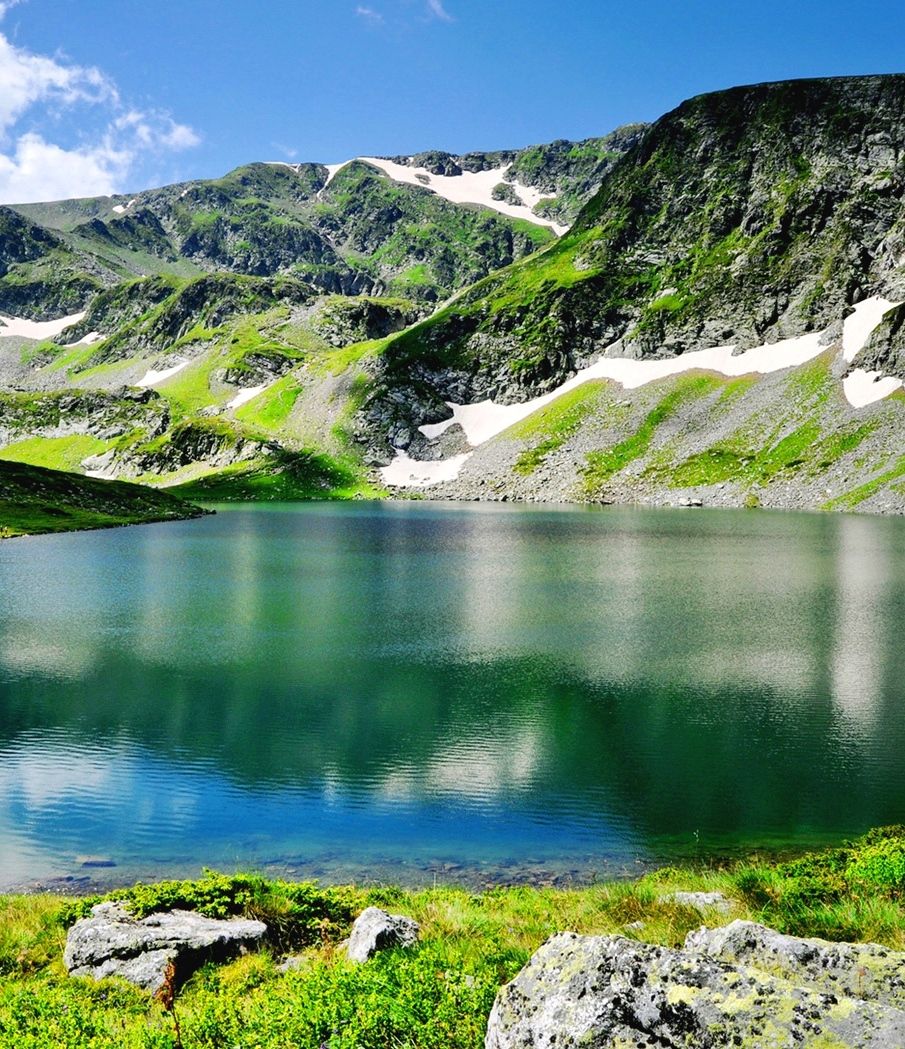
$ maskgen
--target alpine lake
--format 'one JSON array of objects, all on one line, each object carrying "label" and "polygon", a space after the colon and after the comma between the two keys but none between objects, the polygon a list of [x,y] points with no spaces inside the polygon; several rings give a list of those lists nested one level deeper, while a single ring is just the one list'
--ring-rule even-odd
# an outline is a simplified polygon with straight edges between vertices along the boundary
[{"label": "alpine lake", "polygon": [[96,886],[197,874],[205,867],[329,881],[565,883],[638,873],[655,864],[811,847],[905,819],[905,519],[741,511],[545,508],[404,501],[225,507],[198,521],[12,540],[0,544],[0,888]]}]

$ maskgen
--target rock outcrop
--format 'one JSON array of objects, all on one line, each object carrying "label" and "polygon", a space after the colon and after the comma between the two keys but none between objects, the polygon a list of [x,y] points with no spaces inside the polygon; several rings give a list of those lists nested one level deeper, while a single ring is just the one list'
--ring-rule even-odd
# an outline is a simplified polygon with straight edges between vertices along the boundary
[{"label": "rock outcrop", "polygon": [[723,914],[731,913],[732,901],[719,892],[676,892],[659,897],[661,901],[692,908],[704,912],[708,910],[714,910]]},{"label": "rock outcrop", "polygon": [[413,919],[399,915],[392,915],[376,907],[368,907],[355,921],[348,943],[347,955],[351,961],[364,963],[380,951],[392,948],[413,946],[417,941],[419,933],[419,925]]},{"label": "rock outcrop", "polygon": [[873,945],[834,944],[783,936],[751,922],[736,922],[725,929],[699,931],[689,935],[683,949],[673,950],[614,936],[601,937],[558,934],[541,947],[518,976],[498,993],[489,1021],[485,1049],[557,1049],[579,1045],[593,1049],[644,1047],[692,1047],[706,1049],[737,1045],[766,1046],[822,1045],[884,1048],[905,1045],[905,1011],[902,1007],[905,955]]},{"label": "rock outcrop", "polygon": [[216,920],[191,912],[178,910],[152,914],[142,919],[134,918],[120,904],[108,902],[94,906],[91,917],[79,921],[69,930],[63,960],[70,975],[101,979],[117,976],[153,993],[163,985],[170,962],[175,966],[177,982],[182,983],[200,966],[209,961],[224,961],[260,945],[267,930],[262,922],[247,920]]}]

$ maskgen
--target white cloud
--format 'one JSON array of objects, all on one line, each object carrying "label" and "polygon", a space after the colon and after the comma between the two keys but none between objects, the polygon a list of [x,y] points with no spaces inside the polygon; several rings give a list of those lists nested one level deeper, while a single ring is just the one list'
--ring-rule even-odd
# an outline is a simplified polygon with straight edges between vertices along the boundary
[{"label": "white cloud", "polygon": [[454,21],[453,17],[447,12],[443,4],[442,0],[427,0],[427,6],[430,12],[434,17],[443,21],[450,22]]},{"label": "white cloud", "polygon": [[357,16],[373,24],[383,23],[384,19],[383,15],[379,12],[369,7],[363,6],[358,6],[355,12]]},{"label": "white cloud", "polygon": [[[0,203],[20,203],[86,195],[104,195],[122,190],[136,162],[144,155],[181,151],[198,145],[201,139],[193,129],[172,119],[168,114],[125,107],[115,83],[99,69],[71,63],[62,58],[40,55],[16,46],[0,32]],[[76,126],[96,126],[93,135],[73,146],[51,141],[52,129],[62,127],[61,116],[64,112],[71,127],[74,109],[84,114],[87,108],[88,116]],[[20,0],[0,0],[0,20],[14,4]]]},{"label": "white cloud", "polygon": [[6,132],[31,107],[40,102],[67,107],[83,102],[91,104],[107,103],[115,104],[119,101],[115,87],[98,69],[64,65],[54,59],[34,54],[13,45],[4,35],[0,34],[0,133]]},{"label": "white cloud", "polygon": [[115,193],[129,169],[131,156],[127,151],[118,151],[105,144],[84,149],[67,150],[46,141],[37,133],[27,133],[19,137],[11,154],[0,153],[0,201],[23,203],[81,196],[105,195]]},{"label": "white cloud", "polygon": [[132,136],[136,148],[157,150],[161,149],[179,151],[199,145],[201,140],[195,131],[186,125],[175,123],[168,114],[131,110],[113,120],[112,130]]},{"label": "white cloud", "polygon": [[299,154],[298,149],[286,145],[279,142],[272,142],[270,145],[290,161],[296,160]]}]

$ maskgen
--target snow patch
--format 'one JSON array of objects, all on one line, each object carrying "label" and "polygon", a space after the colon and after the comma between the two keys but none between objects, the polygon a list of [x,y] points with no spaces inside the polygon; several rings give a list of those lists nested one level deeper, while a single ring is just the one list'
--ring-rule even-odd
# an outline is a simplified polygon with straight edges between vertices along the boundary
[{"label": "snow patch", "polygon": [[561,236],[569,229],[541,218],[532,211],[533,206],[543,198],[539,191],[515,182],[509,183],[524,203],[519,205],[493,199],[492,190],[503,180],[510,166],[479,172],[464,172],[460,175],[448,176],[433,174],[423,167],[411,167],[380,158],[364,157],[358,159],[380,169],[394,181],[427,189],[454,203],[465,204],[469,203],[481,205],[511,217],[523,219],[537,225],[551,227]]},{"label": "snow patch", "polygon": [[842,357],[850,364],[867,343],[874,330],[878,327],[886,313],[900,304],[879,297],[871,297],[856,305],[853,312],[845,321],[843,327],[843,336]]},{"label": "snow patch", "polygon": [[576,374],[551,392],[526,402],[514,404],[497,404],[490,400],[468,405],[458,405],[448,401],[454,417],[443,422],[420,427],[420,431],[431,440],[454,424],[460,424],[471,447],[477,447],[571,390],[591,380],[606,379],[618,382],[626,389],[634,389],[660,379],[695,370],[715,371],[730,378],[753,373],[766,374],[803,364],[823,352],[820,333],[816,333],[755,348],[735,355],[731,346],[696,351],[661,360],[639,360],[626,358],[604,357]]},{"label": "snow patch", "polygon": [[17,318],[0,315],[0,338],[9,337],[18,337],[40,341],[54,338],[67,328],[81,321],[85,316],[85,312],[72,315],[48,322],[38,322],[23,318]]},{"label": "snow patch", "polygon": [[266,383],[258,386],[241,390],[234,398],[227,403],[226,409],[236,409],[252,400],[266,389]]},{"label": "snow patch", "polygon": [[149,369],[143,377],[136,385],[141,388],[144,388],[159,384],[175,375],[187,366],[191,362],[187,361],[182,362],[169,368],[160,370]]},{"label": "snow patch", "polygon": [[456,480],[461,469],[472,453],[464,453],[444,460],[434,461],[421,461],[412,459],[403,451],[397,451],[395,459],[388,465],[380,469],[380,473],[385,484],[395,487],[423,487],[433,484]]},{"label": "snow patch", "polygon": [[[446,402],[452,413],[451,418],[438,423],[424,425],[418,428],[428,439],[434,439],[456,424],[461,426],[471,448],[479,446],[585,382],[603,379],[617,382],[627,389],[635,389],[654,381],[695,370],[716,372],[731,378],[749,374],[768,374],[804,364],[823,353],[822,333],[812,333],[772,344],[767,344],[736,354],[732,345],[691,352],[663,360],[642,360],[604,356],[547,394],[519,404],[498,404],[490,400],[466,405]],[[864,346],[887,312],[898,304],[875,296],[858,304],[844,323],[842,357],[850,363]],[[880,400],[905,386],[900,379],[857,368],[843,380],[844,394],[853,407],[862,407]],[[430,465],[443,480],[455,479],[461,466],[462,455]],[[403,465],[398,456],[387,470],[399,466],[394,478],[403,476]],[[386,479],[388,483],[412,487],[412,481]],[[457,471],[451,479],[440,467],[444,464]]]},{"label": "snow patch", "polygon": [[885,376],[879,371],[868,371],[858,368],[843,379],[843,389],[846,397],[852,407],[859,408],[874,403],[887,397],[905,385],[900,379],[890,376]]},{"label": "snow patch", "polygon": [[77,342],[69,345],[74,347],[83,346],[89,346],[103,340],[106,337],[101,333],[93,330]]},{"label": "snow patch", "polygon": [[339,164],[330,164],[322,165],[328,170],[328,177],[324,187],[325,189],[331,183],[339,171],[353,163],[353,161],[347,161]]}]

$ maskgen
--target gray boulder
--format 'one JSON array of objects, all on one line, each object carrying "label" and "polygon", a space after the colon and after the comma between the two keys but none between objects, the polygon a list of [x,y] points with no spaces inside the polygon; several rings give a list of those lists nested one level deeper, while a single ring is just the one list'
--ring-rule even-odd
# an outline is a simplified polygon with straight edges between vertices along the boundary
[{"label": "gray boulder", "polygon": [[[580,1045],[586,1049],[639,1049],[643,1047],[692,1047],[706,1049],[736,1045],[765,1046],[828,1045],[869,1049],[905,1045],[905,1012],[879,998],[871,1000],[844,993],[831,993],[749,965],[730,964],[691,949],[675,950],[644,944],[616,936],[599,937],[558,934],[540,948],[519,975],[499,992],[489,1019],[485,1049],[563,1049]],[[905,955],[897,955],[900,972],[905,975]]]},{"label": "gray boulder", "polygon": [[419,925],[413,919],[399,915],[391,915],[376,907],[370,907],[361,913],[354,923],[348,943],[347,955],[350,960],[362,963],[370,959],[373,955],[382,950],[399,947],[410,947],[416,943],[419,935]]},{"label": "gray boulder", "polygon": [[687,935],[685,949],[733,966],[749,966],[818,991],[883,1003],[905,1011],[905,955],[876,944],[852,944],[787,936],[753,922],[738,920],[725,927],[714,929],[703,928]]},{"label": "gray boulder", "polygon": [[732,908],[732,901],[719,892],[687,892],[679,891],[659,897],[660,902],[672,903],[696,909],[702,912],[713,910],[723,914],[728,914]]},{"label": "gray boulder", "polygon": [[141,919],[133,918],[119,903],[109,902],[94,906],[91,917],[80,920],[69,930],[63,960],[70,975],[102,979],[116,975],[154,994],[162,985],[170,962],[175,966],[177,983],[182,983],[200,966],[209,961],[224,961],[248,950],[259,947],[267,929],[262,922],[247,920],[214,920],[193,912],[177,910],[153,914]]}]

